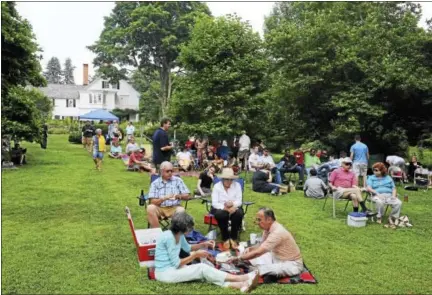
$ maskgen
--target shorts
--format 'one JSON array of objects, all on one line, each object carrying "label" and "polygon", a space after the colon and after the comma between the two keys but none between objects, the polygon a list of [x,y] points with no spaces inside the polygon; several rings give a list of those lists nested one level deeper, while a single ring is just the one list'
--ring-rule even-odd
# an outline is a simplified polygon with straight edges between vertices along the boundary
[{"label": "shorts", "polygon": [[247,160],[249,156],[249,150],[242,150],[238,152],[238,157],[239,159],[243,159],[243,158]]},{"label": "shorts", "polygon": [[180,206],[173,206],[165,207],[155,206],[156,213],[159,219],[164,218],[171,218],[174,214],[175,213],[180,211],[184,211],[184,208]]},{"label": "shorts", "polygon": [[353,164],[353,170],[356,176],[362,176],[366,177],[367,175],[367,170],[368,166],[367,163],[362,163],[356,162],[354,163]]},{"label": "shorts", "polygon": [[103,159],[104,153],[105,152],[102,152],[94,150],[93,153],[93,158],[96,159],[96,158]]},{"label": "shorts", "polygon": [[82,143],[86,145],[92,145],[92,137],[83,137],[82,139]]}]

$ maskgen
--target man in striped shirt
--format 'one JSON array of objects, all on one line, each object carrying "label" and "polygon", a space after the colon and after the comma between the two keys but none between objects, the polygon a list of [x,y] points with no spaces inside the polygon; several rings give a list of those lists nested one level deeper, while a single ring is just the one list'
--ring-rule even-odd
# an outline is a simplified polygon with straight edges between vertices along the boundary
[{"label": "man in striped shirt", "polygon": [[173,167],[171,163],[167,161],[161,163],[160,170],[161,176],[152,182],[149,193],[149,198],[150,204],[147,208],[147,217],[151,228],[155,228],[159,227],[159,219],[164,218],[171,218],[174,213],[184,211],[184,209],[181,205],[181,200],[186,200],[190,198],[190,193],[187,187],[181,178],[172,175],[173,171]]}]

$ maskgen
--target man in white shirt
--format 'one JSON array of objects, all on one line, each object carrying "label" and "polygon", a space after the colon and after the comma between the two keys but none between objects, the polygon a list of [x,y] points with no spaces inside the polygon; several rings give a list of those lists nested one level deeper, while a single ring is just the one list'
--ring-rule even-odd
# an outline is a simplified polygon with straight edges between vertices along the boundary
[{"label": "man in white shirt", "polygon": [[140,147],[136,144],[135,139],[136,138],[132,137],[129,139],[129,143],[127,145],[125,150],[126,154],[128,154],[134,150],[139,148]]},{"label": "man in white shirt", "polygon": [[[231,239],[235,241],[238,240],[239,232],[241,227],[244,214],[242,207],[242,192],[241,185],[235,180],[239,176],[234,175],[234,171],[230,168],[223,168],[222,174],[216,176],[222,180],[214,185],[212,193],[212,207],[211,214],[213,214],[217,222],[221,232],[222,240],[225,241]],[[231,232],[228,231],[228,224],[231,220]]]},{"label": "man in white shirt", "polygon": [[134,136],[135,128],[133,125],[134,124],[130,121],[127,126],[126,128],[127,140],[128,140],[132,137]]},{"label": "man in white shirt", "polygon": [[189,171],[192,167],[193,159],[192,155],[189,151],[186,146],[184,146],[182,151],[177,154],[176,156],[178,163],[182,170],[187,171]]},{"label": "man in white shirt", "polygon": [[245,133],[247,132],[243,130],[242,132],[242,136],[239,139],[239,148],[238,157],[242,164],[242,168],[246,170],[246,168],[248,164],[248,160],[250,152],[250,146],[251,142],[250,137]]},{"label": "man in white shirt", "polygon": [[260,157],[260,161],[259,165],[269,164],[269,167],[272,174],[275,174],[275,182],[276,184],[280,184],[282,183],[281,174],[274,161],[272,157],[269,153],[269,151],[266,147],[263,151],[263,155]]},{"label": "man in white shirt", "polygon": [[252,154],[249,156],[248,163],[249,167],[248,165],[250,171],[256,171],[257,168],[259,168],[260,158],[261,158],[258,154],[258,147],[256,147],[252,150]]}]

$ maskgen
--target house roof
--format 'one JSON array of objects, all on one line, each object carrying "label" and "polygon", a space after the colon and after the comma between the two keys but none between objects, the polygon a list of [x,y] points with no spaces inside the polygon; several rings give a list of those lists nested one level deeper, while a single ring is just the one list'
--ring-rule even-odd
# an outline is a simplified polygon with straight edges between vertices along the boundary
[{"label": "house roof", "polygon": [[87,86],[79,85],[57,84],[48,84],[47,87],[40,87],[39,90],[40,90],[47,96],[51,98],[64,99],[79,99],[79,92],[80,90],[84,90]]}]

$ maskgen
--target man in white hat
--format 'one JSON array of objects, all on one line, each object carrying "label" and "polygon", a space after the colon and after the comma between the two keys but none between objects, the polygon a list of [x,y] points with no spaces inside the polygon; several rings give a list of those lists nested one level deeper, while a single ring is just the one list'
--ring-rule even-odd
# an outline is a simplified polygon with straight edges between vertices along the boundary
[{"label": "man in white hat", "polygon": [[[238,240],[239,231],[241,227],[244,214],[242,207],[242,189],[240,184],[234,180],[238,178],[234,173],[234,171],[230,168],[224,168],[221,174],[216,176],[222,180],[214,185],[212,193],[212,208],[211,212],[215,217],[221,232],[222,240],[225,241],[231,239],[235,241]],[[231,232],[228,231],[228,224],[231,220]]]},{"label": "man in white hat", "polygon": [[352,165],[352,161],[350,157],[347,157],[341,160],[341,167],[335,170],[330,174],[329,183],[330,188],[333,192],[333,196],[337,199],[342,198],[351,199],[353,204],[353,211],[358,212],[359,204],[361,207],[363,212],[367,213],[368,215],[372,215],[372,212],[368,210],[362,198],[361,191],[357,184],[357,178],[355,174],[351,170]]}]

